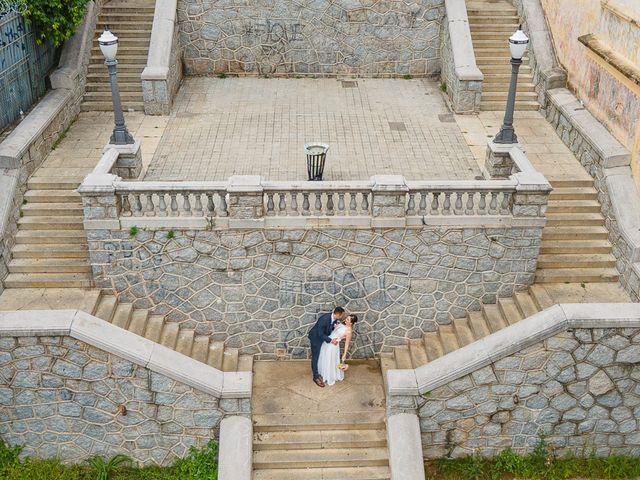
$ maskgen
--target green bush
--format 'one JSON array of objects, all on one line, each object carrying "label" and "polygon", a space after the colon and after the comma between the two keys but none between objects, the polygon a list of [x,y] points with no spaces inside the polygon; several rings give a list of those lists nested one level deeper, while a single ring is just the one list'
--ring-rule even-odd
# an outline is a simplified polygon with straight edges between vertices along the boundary
[{"label": "green bush", "polygon": [[20,0],[24,5],[25,10],[23,15],[29,24],[33,26],[36,43],[40,44],[45,41],[51,41],[55,47],[60,46],[74,34],[76,28],[82,20],[88,0]]}]

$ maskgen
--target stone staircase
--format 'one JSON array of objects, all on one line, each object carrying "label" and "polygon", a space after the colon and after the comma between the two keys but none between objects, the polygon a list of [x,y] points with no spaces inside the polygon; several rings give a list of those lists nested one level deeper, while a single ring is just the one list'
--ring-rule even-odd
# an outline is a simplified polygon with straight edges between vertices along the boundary
[{"label": "stone staircase", "polygon": [[88,246],[83,224],[83,209],[80,195],[76,191],[79,181],[60,178],[33,177],[27,182],[28,190],[25,194],[25,203],[22,207],[16,237],[16,242],[11,251],[11,259],[9,263],[9,273],[4,282],[6,288],[27,288],[92,287],[91,268],[88,261]]},{"label": "stone staircase", "polygon": [[[344,381],[333,386],[320,389],[311,381],[308,362],[257,362],[254,372],[253,419],[254,428],[253,455],[253,480],[389,480],[390,476],[385,419],[384,396],[379,364],[375,362],[350,362],[351,368]],[[275,376],[292,377],[272,380],[263,375],[264,364],[270,364]],[[375,363],[374,367],[368,367],[365,363]],[[373,400],[379,395],[380,402]],[[370,370],[364,374],[362,369]],[[372,394],[374,388],[378,393]]]},{"label": "stone staircase", "polygon": [[[510,56],[508,46],[508,39],[517,29],[521,22],[516,9],[507,0],[472,0],[467,2],[467,11],[477,66],[484,75],[483,89],[481,99],[480,109],[488,111],[504,111],[508,94],[511,72]],[[539,106],[527,55],[525,55],[519,71],[515,110],[538,110]]]},{"label": "stone staircase", "polygon": [[151,314],[149,310],[135,308],[132,304],[119,302],[114,295],[101,294],[92,314],[119,327],[167,347],[217,369],[227,372],[242,371],[251,371],[253,367],[253,355],[239,355],[238,349],[225,347],[224,342],[216,341],[211,341],[209,335],[197,335],[194,330],[179,327],[179,323],[167,322],[164,316]]},{"label": "stone staircase", "polygon": [[109,77],[97,40],[106,26],[119,38],[117,75],[123,110],[128,111],[143,111],[144,107],[140,75],[146,66],[154,12],[155,0],[133,0],[127,1],[119,0],[109,2],[104,5],[98,19],[88,71],[86,88],[81,109],[85,111],[112,111],[112,104]]},{"label": "stone staircase", "polygon": [[550,194],[547,212],[547,223],[543,231],[541,247],[535,283],[572,283],[617,282],[616,260],[612,252],[612,246],[608,239],[608,234],[593,180],[557,180],[551,182],[554,189]]}]

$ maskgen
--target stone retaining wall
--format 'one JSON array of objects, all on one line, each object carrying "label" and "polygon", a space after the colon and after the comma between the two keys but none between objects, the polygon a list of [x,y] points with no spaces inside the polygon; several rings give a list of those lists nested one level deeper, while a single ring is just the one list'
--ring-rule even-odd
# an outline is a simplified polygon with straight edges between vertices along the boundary
[{"label": "stone retaining wall", "polygon": [[494,302],[497,296],[505,297],[533,282],[541,235],[542,227],[512,227],[505,228],[471,228],[437,227],[360,230],[352,229],[177,231],[171,233],[139,231],[133,238],[127,230],[87,230],[95,285],[114,291],[122,302],[132,302],[139,308],[149,308],[202,334],[211,334],[215,340],[224,340],[228,346],[241,348],[242,353],[256,353],[261,358],[273,358],[277,348],[283,348],[292,358],[304,358],[308,352],[307,332],[320,314],[339,304],[362,318],[356,329],[354,357],[371,357],[436,329],[436,322],[447,324],[454,318],[464,317],[469,310],[478,310],[481,302]]},{"label": "stone retaining wall", "polygon": [[190,75],[237,73],[267,74],[392,76],[405,75],[421,76],[439,73],[441,64],[440,47],[444,0],[384,0],[377,2],[345,0],[322,2],[307,0],[297,2],[259,0],[250,2],[223,3],[212,0],[179,0],[178,5],[181,45],[185,48],[184,58],[185,72]]}]

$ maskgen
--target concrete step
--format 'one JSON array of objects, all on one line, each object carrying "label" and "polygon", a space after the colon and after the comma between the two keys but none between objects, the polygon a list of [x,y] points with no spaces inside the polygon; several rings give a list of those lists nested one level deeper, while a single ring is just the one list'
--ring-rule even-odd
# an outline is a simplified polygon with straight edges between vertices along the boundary
[{"label": "concrete step", "polygon": [[[122,41],[123,43],[132,40],[141,40],[150,41],[151,29],[146,27],[138,30],[128,28],[119,28],[116,34],[118,36],[119,42]],[[102,30],[96,30],[93,39],[93,45],[96,46],[98,45],[98,39],[102,32]]]},{"label": "concrete step", "polygon": [[551,213],[547,215],[547,225],[552,226],[566,226],[570,225],[581,226],[604,226],[604,217],[599,213],[566,213],[562,214],[558,213]]},{"label": "concrete step", "polygon": [[534,302],[536,306],[539,310],[543,310],[550,307],[554,305],[555,303],[544,287],[540,285],[533,284],[529,286],[529,291]]},{"label": "concrete step", "polygon": [[606,269],[602,268],[575,268],[573,269],[555,269],[537,270],[535,277],[535,282],[542,283],[590,283],[617,282],[619,277],[618,270],[611,268]]},{"label": "concrete step", "polygon": [[462,318],[458,319],[454,319],[453,323],[459,346],[462,347],[471,343],[475,340],[474,336],[469,323],[468,318]]},{"label": "concrete step", "polygon": [[118,303],[116,297],[112,295],[103,295],[101,298],[95,313],[94,315],[99,318],[108,322],[111,322],[115,313]]},{"label": "concrete step", "polygon": [[77,192],[70,190],[28,190],[23,197],[27,200],[27,204],[34,203],[50,203],[61,204],[65,203],[78,204],[82,205],[82,201],[81,197]]},{"label": "concrete step", "polygon": [[193,330],[185,329],[180,329],[178,333],[177,338],[175,349],[177,352],[190,357],[191,353],[194,341],[195,333]]},{"label": "concrete step", "polygon": [[416,368],[429,362],[426,350],[422,339],[411,339],[408,343],[411,360],[412,368]]},{"label": "concrete step", "polygon": [[604,226],[559,226],[555,227],[551,226],[545,226],[542,237],[543,241],[548,240],[604,240],[608,239],[609,232]]},{"label": "concrete step", "polygon": [[[112,104],[107,102],[86,102],[86,101],[81,104],[81,111],[85,112],[90,111],[113,111]],[[144,111],[144,102],[130,102],[128,103],[123,103],[123,107],[124,111]]]},{"label": "concrete step", "polygon": [[[119,88],[122,93],[142,93],[142,86],[141,82],[119,82]],[[110,95],[110,84],[106,81],[102,83],[92,82],[88,83],[86,88],[86,92],[90,93],[101,92],[108,92]]]},{"label": "concrete step", "polygon": [[596,254],[607,254],[612,252],[612,244],[607,240],[547,240],[544,236],[541,243],[540,252],[541,255],[550,255],[577,254],[577,253],[593,255]]},{"label": "concrete step", "polygon": [[601,204],[596,200],[549,200],[547,209],[547,213],[599,213],[601,210]]},{"label": "concrete step", "polygon": [[281,469],[265,469],[255,470],[252,475],[252,480],[356,480],[388,480],[392,477],[388,466],[379,466],[377,467],[335,467],[306,469],[308,468],[294,469],[290,468],[286,470],[286,477]]},{"label": "concrete step", "polygon": [[500,5],[499,8],[487,2],[475,3],[471,3],[467,2],[467,12],[469,18],[477,16],[490,16],[494,17],[503,16],[508,16],[517,17],[517,9]]},{"label": "concrete step", "polygon": [[24,216],[83,216],[83,208],[81,203],[52,203],[28,203],[22,206],[21,210]]},{"label": "concrete step", "polygon": [[227,372],[236,372],[237,370],[239,358],[239,350],[235,348],[229,348],[225,347],[223,354],[222,371]]},{"label": "concrete step", "polygon": [[453,325],[439,325],[438,332],[445,354],[457,350],[460,346]]},{"label": "concrete step", "polygon": [[513,325],[519,321],[524,317],[520,312],[513,298],[499,298],[497,302],[500,312],[509,325]]},{"label": "concrete step", "polygon": [[79,181],[74,179],[62,178],[40,177],[31,177],[27,183],[28,190],[66,190],[70,193],[76,190],[81,182],[81,178]]},{"label": "concrete step", "polygon": [[[145,65],[143,64],[118,64],[117,74],[118,80],[122,73],[135,74],[140,75],[144,69]],[[107,67],[103,64],[98,63],[88,64],[88,72],[93,73],[97,73],[107,77],[108,79]]]},{"label": "concrete step", "polygon": [[377,410],[345,414],[333,413],[328,420],[325,413],[285,414],[253,414],[252,418],[254,426],[254,432],[269,432],[282,431],[286,432],[299,431],[338,430],[384,430],[386,414],[384,408]]},{"label": "concrete step", "polygon": [[519,291],[514,294],[513,298],[522,318],[527,318],[538,313],[539,310],[536,305],[531,295],[526,291]]},{"label": "concrete step", "polygon": [[423,335],[423,342],[425,346],[425,350],[429,361],[432,361],[439,358],[445,354],[444,346],[443,346],[439,335],[437,331],[435,332],[428,332]]},{"label": "concrete step", "polygon": [[385,430],[320,430],[317,431],[260,432],[254,434],[253,451],[286,449],[291,450],[337,448],[366,448],[385,447],[387,442]]},{"label": "concrete step", "polygon": [[484,32],[502,34],[507,34],[504,40],[507,40],[518,28],[519,21],[509,20],[511,21],[502,21],[502,17],[495,18],[493,23],[488,19],[480,17],[471,17],[469,20],[469,26],[472,33],[477,32]]},{"label": "concrete step", "polygon": [[581,187],[593,187],[595,182],[591,179],[555,179],[551,182],[554,189],[559,189]]},{"label": "concrete step", "polygon": [[207,362],[208,365],[222,371],[223,360],[224,358],[224,342],[211,342],[208,355]]},{"label": "concrete step", "polygon": [[132,21],[136,21],[142,23],[153,23],[154,11],[144,11],[140,12],[136,10],[125,12],[114,9],[104,11],[104,9],[99,16],[99,22],[107,24],[111,27],[112,24],[115,29],[121,22]]},{"label": "concrete step", "polygon": [[142,6],[137,2],[131,5],[127,5],[122,3],[115,3],[111,2],[106,4],[102,7],[101,14],[117,13],[116,14],[125,12],[128,13],[153,14],[155,11],[155,7],[153,2],[149,2],[149,6]]},{"label": "concrete step", "polygon": [[473,333],[474,339],[477,340],[485,337],[491,334],[491,330],[487,324],[486,320],[481,311],[473,311],[468,313],[469,323],[470,327]]},{"label": "concrete step", "polygon": [[16,244],[31,245],[65,245],[74,244],[83,245],[87,243],[87,240],[84,231],[65,230],[61,231],[49,230],[19,230],[16,234]]},{"label": "concrete step", "polygon": [[19,219],[18,224],[20,229],[27,230],[83,230],[83,216],[48,217],[38,216],[27,216]]},{"label": "concrete step", "polygon": [[386,447],[363,448],[336,449],[331,448],[323,449],[283,450],[260,450],[253,453],[253,470],[268,469],[313,468],[334,467],[355,467],[388,466],[388,455]]},{"label": "concrete step", "polygon": [[538,269],[552,269],[591,268],[612,268],[616,266],[616,258],[611,254],[592,254],[579,253],[575,254],[544,254],[539,256],[538,263]]},{"label": "concrete step", "polygon": [[253,372],[253,365],[254,359],[253,355],[239,355],[237,370],[239,372]]},{"label": "concrete step", "polygon": [[5,278],[4,283],[5,288],[92,288],[92,283],[91,278],[88,274],[74,273],[42,274],[44,273],[31,273],[27,274],[10,274]]},{"label": "concrete step", "polygon": [[383,353],[380,357],[380,363],[384,386],[385,391],[387,391],[387,370],[397,369],[397,368],[392,352],[391,354],[387,353]]},{"label": "concrete step", "polygon": [[[126,52],[122,54],[123,55],[118,54],[118,69],[125,65],[134,65],[141,64],[146,66],[147,60],[147,55],[139,55],[132,53]],[[101,55],[90,56],[90,64],[104,65],[104,57]]]},{"label": "concrete step", "polygon": [[38,244],[15,244],[11,251],[12,259],[23,259],[32,258],[30,259],[43,258],[49,259],[58,258],[74,258],[87,259],[88,255],[88,244],[46,244],[42,245]]},{"label": "concrete step", "polygon": [[129,331],[139,336],[144,336],[145,331],[147,326],[147,321],[149,317],[149,311],[146,309],[134,309],[131,318],[128,328]]},{"label": "concrete step", "polygon": [[[110,81],[108,75],[105,75],[105,72],[99,71],[101,72],[95,71],[97,72],[91,72],[87,74],[88,81],[87,85],[91,85],[104,84],[110,88]],[[119,83],[123,82],[131,84],[134,83],[139,83],[141,84],[140,73],[136,72],[118,72],[117,77]]]},{"label": "concrete step", "polygon": [[[104,102],[108,103],[111,99],[111,93],[107,91],[93,91],[85,93],[83,97],[83,102]],[[125,104],[129,102],[138,102],[142,101],[142,92],[121,92],[121,101]]]},{"label": "concrete step", "polygon": [[505,31],[495,31],[479,28],[472,28],[470,25],[470,31],[473,45],[477,45],[481,40],[483,45],[491,44],[499,47],[500,44],[504,45],[504,48],[508,49],[508,39],[514,31],[503,30]]},{"label": "concrete step", "polygon": [[498,26],[502,27],[506,25],[510,27],[516,26],[516,29],[520,22],[520,18],[516,15],[508,15],[494,16],[478,14],[469,15],[468,18],[470,25],[477,25]]},{"label": "concrete step", "polygon": [[145,338],[157,343],[160,343],[160,341],[164,324],[164,317],[160,315],[151,315],[148,319],[146,328],[144,334]]},{"label": "concrete step", "polygon": [[[483,84],[483,93],[495,93],[499,92],[506,96],[508,93],[509,86],[506,82],[504,83],[491,83]],[[517,92],[535,92],[535,85],[528,83],[519,83],[517,87]]]},{"label": "concrete step", "polygon": [[504,318],[500,309],[497,304],[483,304],[481,310],[484,317],[491,332],[494,333],[506,327],[508,323],[506,319]]},{"label": "concrete step", "polygon": [[133,311],[133,304],[117,304],[115,312],[113,318],[111,322],[114,325],[119,327],[123,329],[127,329],[129,325]]},{"label": "concrete step", "polygon": [[[491,102],[487,101],[485,102],[481,102],[480,111],[504,111],[506,107],[506,102]],[[537,111],[540,107],[537,101],[516,101],[515,110],[520,111]]]},{"label": "concrete step", "polygon": [[7,266],[10,273],[49,273],[53,274],[58,273],[87,273],[91,272],[91,268],[85,258],[30,258],[12,259]]},{"label": "concrete step", "polygon": [[165,323],[162,329],[162,332],[160,338],[160,343],[170,349],[175,349],[179,331],[180,331],[178,323]]},{"label": "concrete step", "polygon": [[[483,91],[481,95],[481,101],[490,102],[498,102],[505,101],[508,94],[508,90],[506,89],[503,91]],[[538,95],[534,92],[528,91],[522,91],[518,90],[516,93],[516,101],[532,101],[537,102]]]},{"label": "concrete step", "polygon": [[583,186],[581,187],[554,187],[554,190],[550,193],[549,200],[597,200],[598,195],[597,190],[593,187],[587,187]]},{"label": "concrete step", "polygon": [[411,355],[410,354],[409,347],[400,346],[394,348],[394,356],[396,364],[398,369],[411,369],[412,367]]},{"label": "concrete step", "polygon": [[[499,74],[506,74],[511,75],[511,66],[508,62],[504,64],[483,65],[480,69],[483,74],[490,74],[494,73]],[[525,75],[531,73],[531,67],[527,65],[523,64],[520,68],[520,73]]]},{"label": "concrete step", "polygon": [[192,350],[190,356],[194,359],[203,363],[206,363],[208,353],[209,345],[209,337],[205,335],[198,335],[194,338]]}]

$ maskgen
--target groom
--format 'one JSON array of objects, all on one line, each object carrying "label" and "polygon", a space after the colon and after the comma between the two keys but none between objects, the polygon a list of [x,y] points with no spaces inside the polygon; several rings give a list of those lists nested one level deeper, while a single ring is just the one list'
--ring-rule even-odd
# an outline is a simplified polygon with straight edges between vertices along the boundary
[{"label": "groom", "polygon": [[336,325],[336,322],[341,320],[345,314],[345,310],[339,306],[334,308],[333,312],[321,315],[316,323],[309,332],[308,336],[310,342],[312,355],[311,364],[313,376],[313,381],[320,387],[325,387],[324,381],[318,371],[318,361],[322,344],[326,342],[336,344],[337,340],[329,337]]}]

